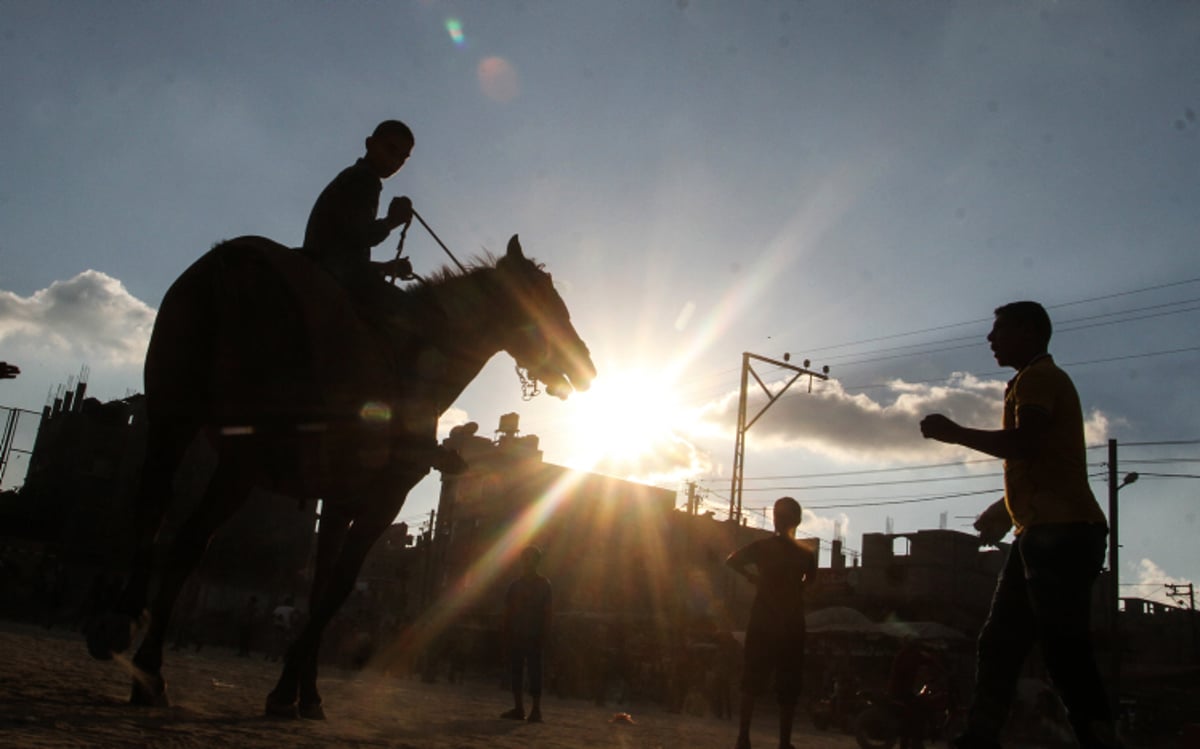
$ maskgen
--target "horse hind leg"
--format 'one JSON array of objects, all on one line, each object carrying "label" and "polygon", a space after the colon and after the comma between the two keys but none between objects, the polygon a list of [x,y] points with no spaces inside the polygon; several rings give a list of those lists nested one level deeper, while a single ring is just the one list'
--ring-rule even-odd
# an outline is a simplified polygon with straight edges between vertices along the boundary
[{"label": "horse hind leg", "polygon": [[168,553],[158,590],[149,608],[149,624],[144,638],[133,660],[135,670],[130,702],[139,705],[163,706],[167,704],[166,683],[161,674],[164,647],[171,614],[181,590],[198,565],[214,533],[246,501],[252,485],[244,472],[218,466],[197,508],[178,530]]},{"label": "horse hind leg", "polygon": [[151,427],[147,436],[147,450],[143,465],[141,480],[133,507],[134,547],[124,585],[117,599],[108,602],[109,609],[90,623],[85,632],[89,652],[95,659],[108,660],[131,647],[135,630],[143,623],[153,563],[155,541],[172,498],[172,480],[187,447],[195,433],[187,430],[175,430],[173,434],[163,434]]}]

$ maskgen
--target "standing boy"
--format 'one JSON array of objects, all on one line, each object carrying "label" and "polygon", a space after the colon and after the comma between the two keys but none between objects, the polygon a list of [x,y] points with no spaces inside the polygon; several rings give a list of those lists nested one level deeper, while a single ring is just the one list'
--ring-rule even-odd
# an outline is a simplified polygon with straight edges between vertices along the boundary
[{"label": "standing boy", "polygon": [[1044,308],[1034,301],[1013,302],[996,309],[993,327],[987,338],[997,363],[1018,371],[1005,390],[1001,430],[968,429],[940,414],[927,415],[919,425],[924,437],[967,447],[1004,460],[1005,499],[984,512],[975,523],[983,543],[996,544],[1013,527],[1016,537],[998,581],[987,620],[978,638],[976,682],[965,733],[953,742],[960,749],[994,749],[1012,703],[1016,685],[1026,656],[1037,641],[1046,667],[1069,714],[1069,719],[1082,749],[1116,746],[1111,708],[1094,659],[1089,620],[1092,587],[1103,563],[1108,532],[1105,518],[1088,484],[1081,402],[1069,377],[1055,364],[1047,349],[1053,327]]},{"label": "standing boy", "polygon": [[774,535],[751,543],[730,555],[725,564],[757,586],[746,634],[738,736],[734,749],[750,749],[749,734],[755,699],[765,693],[773,673],[780,713],[779,734],[779,749],[791,749],[790,741],[795,707],[800,693],[805,637],[804,586],[815,578],[816,557],[809,549],[797,543],[795,533],[802,520],[801,506],[793,497],[782,497],[774,503]]},{"label": "standing boy", "polygon": [[[533,722],[542,722],[540,706],[543,670],[543,652],[549,635],[552,615],[552,590],[550,582],[538,572],[542,552],[535,546],[529,546],[521,553],[522,575],[511,583],[507,592],[504,628],[510,656],[511,686],[514,703],[514,708],[502,714],[503,718]],[[532,708],[526,718],[523,700],[523,682],[526,669],[528,673],[528,688],[532,701]]]}]

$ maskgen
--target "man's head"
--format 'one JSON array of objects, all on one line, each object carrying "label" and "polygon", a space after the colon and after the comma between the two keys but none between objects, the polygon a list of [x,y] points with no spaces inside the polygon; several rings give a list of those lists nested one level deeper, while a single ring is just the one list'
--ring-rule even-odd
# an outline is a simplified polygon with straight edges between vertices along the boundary
[{"label": "man's head", "polygon": [[996,308],[993,327],[987,338],[998,364],[1020,369],[1036,356],[1047,351],[1052,332],[1052,324],[1046,311],[1039,303],[1031,301],[1018,301]]},{"label": "man's head", "polygon": [[798,501],[788,495],[775,501],[773,509],[773,519],[776,532],[791,534],[800,525],[802,518],[802,509]]},{"label": "man's head", "polygon": [[380,123],[366,140],[366,160],[380,178],[387,178],[396,173],[406,162],[415,144],[415,138],[407,125],[397,120],[387,120]]}]

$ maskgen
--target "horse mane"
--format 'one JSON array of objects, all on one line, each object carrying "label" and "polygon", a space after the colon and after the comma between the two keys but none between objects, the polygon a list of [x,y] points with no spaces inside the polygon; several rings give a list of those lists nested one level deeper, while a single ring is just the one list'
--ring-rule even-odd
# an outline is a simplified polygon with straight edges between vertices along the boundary
[{"label": "horse mane", "polygon": [[[496,269],[503,260],[505,256],[498,256],[488,250],[484,250],[482,254],[470,258],[464,269],[444,264],[424,278],[424,282],[418,281],[402,287],[402,292],[415,296],[419,296],[433,288],[458,279],[464,278],[480,272]],[[544,264],[530,258],[525,259],[537,270],[544,270]]]}]

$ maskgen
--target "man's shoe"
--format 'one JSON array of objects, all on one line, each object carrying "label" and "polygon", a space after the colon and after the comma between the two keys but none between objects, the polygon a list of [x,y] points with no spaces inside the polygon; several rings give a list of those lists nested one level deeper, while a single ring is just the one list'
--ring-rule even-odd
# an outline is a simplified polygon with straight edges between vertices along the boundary
[{"label": "man's shoe", "polygon": [[504,719],[517,720],[525,720],[525,715],[523,709],[519,708],[514,708],[501,714],[500,717]]},{"label": "man's shoe", "polygon": [[526,719],[527,722],[538,723],[543,722],[541,713],[539,708],[534,707],[531,711]]}]

